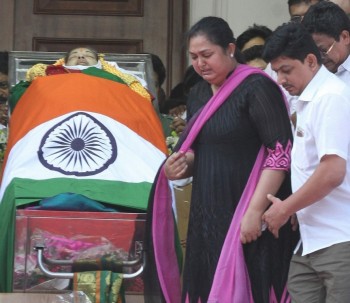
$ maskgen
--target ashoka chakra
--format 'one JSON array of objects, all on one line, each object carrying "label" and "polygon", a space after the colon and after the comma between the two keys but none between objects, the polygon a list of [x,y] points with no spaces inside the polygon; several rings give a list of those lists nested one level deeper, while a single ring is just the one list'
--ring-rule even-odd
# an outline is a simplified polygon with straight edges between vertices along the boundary
[{"label": "ashoka chakra", "polygon": [[86,176],[90,175],[94,175],[108,168],[109,165],[115,161],[117,154],[117,149],[116,142],[112,134],[105,126],[92,116],[86,113],[80,112],[70,116],[53,127],[44,135],[39,148],[38,154],[40,162],[48,169],[60,172],[66,175]]}]

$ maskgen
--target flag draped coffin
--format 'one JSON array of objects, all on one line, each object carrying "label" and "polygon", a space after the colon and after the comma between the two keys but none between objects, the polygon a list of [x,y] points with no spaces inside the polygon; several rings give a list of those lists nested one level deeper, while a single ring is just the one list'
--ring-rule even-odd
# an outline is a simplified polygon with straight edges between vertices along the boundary
[{"label": "flag draped coffin", "polygon": [[14,235],[14,218],[16,207],[38,201],[65,192],[81,194],[97,201],[140,210],[147,209],[148,196],[155,176],[161,163],[165,160],[166,150],[165,141],[160,121],[150,102],[130,89],[127,85],[102,78],[78,73],[40,77],[33,82],[22,96],[11,117],[9,139],[4,164],[0,193],[1,234],[0,239],[0,267],[2,272],[0,280],[0,292],[11,291],[11,276],[13,251],[12,246]]}]

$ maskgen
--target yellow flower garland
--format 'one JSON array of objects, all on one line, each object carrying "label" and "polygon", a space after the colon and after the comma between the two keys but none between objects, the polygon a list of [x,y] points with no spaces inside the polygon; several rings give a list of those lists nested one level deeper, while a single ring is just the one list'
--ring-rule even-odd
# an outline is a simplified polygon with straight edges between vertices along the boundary
[{"label": "yellow flower garland", "polygon": [[[151,94],[145,89],[135,76],[128,74],[122,72],[104,60],[103,55],[99,53],[99,59],[102,65],[102,69],[122,79],[132,90],[140,95],[150,101],[152,100]],[[30,82],[39,77],[46,76],[46,71],[47,65],[40,63],[35,65],[28,70],[26,74],[26,81]],[[54,65],[63,65],[65,62],[63,58],[61,58],[54,63]]]}]

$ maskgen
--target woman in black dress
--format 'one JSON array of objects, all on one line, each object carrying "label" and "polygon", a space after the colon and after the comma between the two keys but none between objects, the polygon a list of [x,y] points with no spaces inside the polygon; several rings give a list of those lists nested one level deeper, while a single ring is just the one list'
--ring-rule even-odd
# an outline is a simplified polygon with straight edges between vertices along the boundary
[{"label": "woman in black dress", "polygon": [[[292,139],[291,126],[285,101],[277,84],[260,72],[254,72],[243,79],[238,79],[237,72],[245,66],[238,63],[234,37],[228,25],[223,19],[215,17],[207,17],[202,19],[191,28],[188,35],[189,52],[193,67],[203,80],[192,88],[187,103],[188,118],[203,114],[204,107],[218,95],[222,94],[222,86],[240,81],[223,102],[204,124],[187,152],[180,151],[173,154],[168,158],[163,167],[165,175],[169,180],[173,180],[193,176],[193,185],[183,281],[182,302],[206,302],[234,303],[261,302],[287,302],[288,298],[285,287],[291,254],[299,235],[293,231],[289,223],[281,230],[279,239],[275,239],[271,233],[263,228],[262,215],[269,205],[266,194],[273,193],[280,197],[284,197],[290,194],[289,178],[290,154]],[[237,268],[241,262],[247,270],[247,279]],[[191,121],[188,130],[183,133],[182,142],[191,131]],[[239,242],[229,242],[236,237],[230,236],[236,232]],[[245,255],[238,261],[240,248]],[[233,263],[233,267],[232,274],[226,273]]]}]

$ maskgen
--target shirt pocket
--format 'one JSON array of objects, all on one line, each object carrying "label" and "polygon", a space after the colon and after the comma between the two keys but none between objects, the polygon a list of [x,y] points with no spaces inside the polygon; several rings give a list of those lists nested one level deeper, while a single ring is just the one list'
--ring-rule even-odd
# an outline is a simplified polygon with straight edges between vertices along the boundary
[{"label": "shirt pocket", "polygon": [[306,135],[304,130],[300,128],[297,128],[295,132],[292,154],[292,161],[295,166],[302,170],[307,168],[309,164],[308,157],[306,139]]}]

